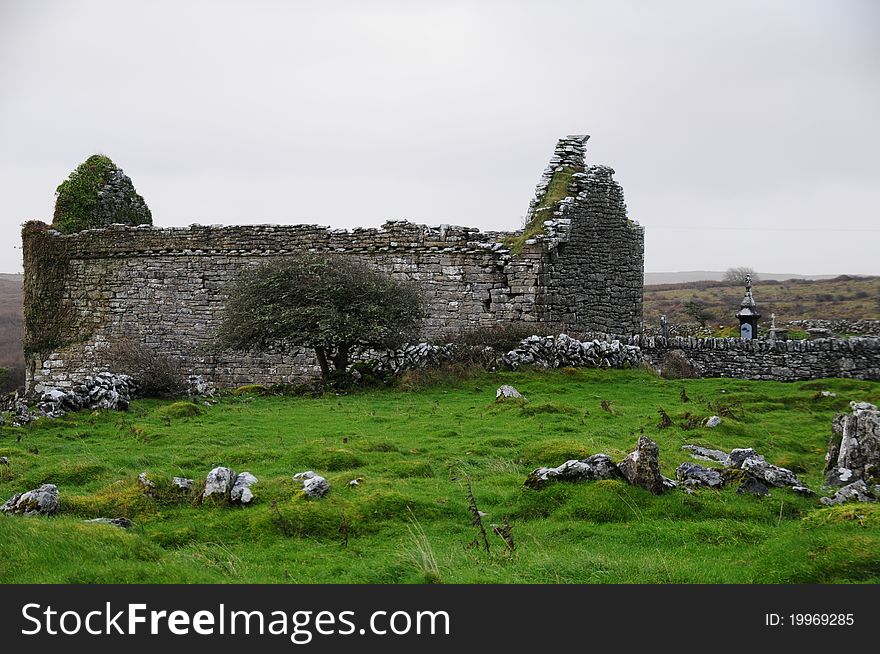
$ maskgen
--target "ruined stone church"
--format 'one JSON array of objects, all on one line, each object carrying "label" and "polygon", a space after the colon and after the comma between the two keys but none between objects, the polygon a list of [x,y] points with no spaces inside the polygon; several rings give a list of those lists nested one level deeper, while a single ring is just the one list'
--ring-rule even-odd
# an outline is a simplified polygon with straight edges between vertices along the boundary
[{"label": "ruined stone church", "polygon": [[[25,269],[25,339],[28,390],[66,386],[91,373],[113,367],[113,344],[125,340],[178,359],[182,373],[201,375],[218,386],[296,381],[310,371],[309,353],[293,351],[244,354],[217,349],[215,338],[228,284],[245,265],[304,251],[339,253],[358,258],[396,278],[412,280],[422,289],[428,311],[421,334],[425,340],[440,341],[457,333],[500,323],[541,323],[559,325],[572,333],[601,332],[628,335],[641,333],[644,244],[644,229],[628,218],[623,193],[610,167],[585,164],[586,135],[561,138],[540,180],[520,231],[486,232],[473,228],[450,225],[431,227],[404,221],[389,221],[379,228],[343,230],[311,225],[263,225],[160,227],[134,220],[64,234],[41,222],[28,222],[23,229]],[[109,190],[103,196],[123,202]]]}]

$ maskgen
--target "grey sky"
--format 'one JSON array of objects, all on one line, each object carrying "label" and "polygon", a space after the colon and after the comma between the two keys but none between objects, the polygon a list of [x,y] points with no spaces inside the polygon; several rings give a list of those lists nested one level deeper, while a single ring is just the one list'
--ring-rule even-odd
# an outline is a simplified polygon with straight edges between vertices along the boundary
[{"label": "grey sky", "polygon": [[55,187],[88,155],[101,151],[122,167],[151,207],[156,224],[315,223],[337,227],[370,226],[401,217],[430,224],[451,223],[490,229],[516,229],[557,138],[569,133],[591,133],[587,159],[615,167],[632,216],[646,227],[646,271],[718,269],[741,265],[774,272],[880,274],[880,119],[880,3],[869,1],[578,2],[169,2],[0,0],[0,272],[21,268],[19,225],[27,219],[51,220]]}]

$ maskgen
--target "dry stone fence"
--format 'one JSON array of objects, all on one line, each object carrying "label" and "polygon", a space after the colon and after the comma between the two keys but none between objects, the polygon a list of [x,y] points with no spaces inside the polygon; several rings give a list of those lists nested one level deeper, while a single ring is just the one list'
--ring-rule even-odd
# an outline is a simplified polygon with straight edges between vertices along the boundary
[{"label": "dry stone fence", "polygon": [[117,224],[64,235],[41,223],[26,223],[24,230],[27,389],[34,393],[50,388],[67,388],[102,370],[118,370],[112,359],[113,345],[125,340],[177,359],[183,375],[199,375],[220,387],[258,381],[269,383],[296,381],[312,372],[311,354],[299,350],[244,354],[219,350],[214,342],[228,284],[241,270],[269,259],[304,251],[338,253],[357,258],[394,277],[418,282],[429,309],[421,337],[435,343],[464,330],[504,323],[563,324],[574,332],[594,331],[635,334],[641,331],[644,230],[628,218],[621,188],[609,167],[585,164],[586,135],[560,139],[529,208],[525,229],[518,232],[482,232],[473,228],[449,225],[433,227],[402,221],[387,222],[380,228],[345,230],[309,225],[192,226],[173,228]]}]

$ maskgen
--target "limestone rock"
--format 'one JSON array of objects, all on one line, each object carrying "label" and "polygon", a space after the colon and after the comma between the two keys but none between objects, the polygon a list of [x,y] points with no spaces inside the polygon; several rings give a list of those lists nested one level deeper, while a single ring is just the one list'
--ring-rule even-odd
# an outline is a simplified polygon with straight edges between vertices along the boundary
[{"label": "limestone rock", "polygon": [[213,397],[216,391],[213,385],[206,381],[204,377],[200,375],[190,375],[187,379],[187,394],[191,400],[197,398],[208,398]]},{"label": "limestone rock", "polygon": [[628,482],[646,489],[655,494],[661,494],[665,488],[659,465],[659,449],[656,442],[643,435],[639,437],[637,448],[628,454],[618,467]]},{"label": "limestone rock", "polygon": [[127,375],[108,372],[102,372],[95,375],[86,377],[66,390],[48,388],[41,394],[38,404],[38,414],[44,417],[57,418],[70,411],[103,409],[116,410],[127,410],[136,387],[132,378]]},{"label": "limestone rock", "polygon": [[617,368],[636,367],[642,363],[641,350],[638,346],[622,344],[619,340],[602,340],[580,341],[563,333],[556,336],[531,336],[521,341],[517,348],[505,354],[501,359],[501,363],[512,370],[524,365],[535,365],[546,368],[575,367],[606,368]]},{"label": "limestone rock", "polygon": [[760,496],[768,496],[770,493],[767,485],[754,477],[748,475],[741,483],[737,489],[737,494],[752,494]]},{"label": "limestone rock", "polygon": [[184,493],[188,493],[192,491],[195,480],[181,477],[172,477],[172,484],[178,488],[178,490]]},{"label": "limestone rock", "polygon": [[715,461],[728,466],[730,455],[724,451],[707,448],[700,446],[687,444],[681,448],[689,452],[692,457],[700,460]]},{"label": "limestone rock", "polygon": [[831,497],[824,497],[819,500],[823,505],[830,506],[852,501],[861,502],[874,502],[878,500],[864,481],[860,479],[841,488]]},{"label": "limestone rock", "polygon": [[525,486],[535,489],[540,489],[554,480],[571,482],[590,481],[601,479],[623,478],[623,475],[610,457],[604,454],[595,454],[583,460],[570,460],[555,468],[540,467],[530,473],[525,482]]},{"label": "limestone rock", "polygon": [[28,516],[37,515],[51,515],[57,512],[59,505],[59,497],[57,487],[52,484],[45,484],[40,487],[26,492],[16,494],[0,507],[0,511],[9,514],[19,514]]},{"label": "limestone rock", "polygon": [[713,415],[706,420],[705,425],[708,428],[713,428],[719,426],[723,420],[719,416]]},{"label": "limestone rock", "polygon": [[212,495],[220,495],[227,498],[235,482],[235,473],[231,469],[221,466],[213,469],[207,474],[205,489],[203,495],[203,500]]},{"label": "limestone rock", "polygon": [[319,498],[325,496],[330,487],[328,481],[323,477],[311,471],[298,473],[293,476],[294,480],[302,482],[302,490],[309,498]]},{"label": "limestone rock", "polygon": [[842,414],[835,417],[832,423],[832,437],[829,443],[825,461],[826,482],[833,486],[849,484],[857,480],[865,480],[880,476],[880,412],[877,407],[866,402],[851,402],[851,414]]},{"label": "limestone rock", "polygon": [[153,481],[149,480],[146,472],[141,472],[138,476],[137,482],[139,487],[143,490],[148,493],[155,488],[155,484]]},{"label": "limestone rock", "polygon": [[258,482],[257,478],[249,472],[242,472],[237,475],[230,491],[230,500],[235,503],[244,504],[249,504],[253,499],[253,495],[250,486]]},{"label": "limestone rock", "polygon": [[516,399],[523,398],[523,395],[516,389],[512,386],[508,385],[503,385],[496,390],[496,401],[503,401],[509,399]]},{"label": "limestone rock", "polygon": [[769,485],[779,487],[803,487],[805,486],[792,471],[769,463],[760,455],[755,455],[744,460],[740,468],[751,476]]},{"label": "limestone rock", "polygon": [[727,464],[732,467],[741,468],[744,461],[749,458],[750,458],[758,455],[753,448],[736,448],[731,451],[728,458]]},{"label": "limestone rock", "polygon": [[691,462],[684,462],[677,467],[676,472],[676,478],[685,485],[690,486],[704,486],[712,488],[721,488],[724,484],[724,479],[718,470],[711,469]]}]

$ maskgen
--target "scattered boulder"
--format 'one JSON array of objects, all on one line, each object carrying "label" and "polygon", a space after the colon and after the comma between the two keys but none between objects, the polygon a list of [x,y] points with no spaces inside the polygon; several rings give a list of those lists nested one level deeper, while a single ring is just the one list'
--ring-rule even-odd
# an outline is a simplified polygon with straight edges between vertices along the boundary
[{"label": "scattered boulder", "polygon": [[826,506],[830,506],[852,501],[859,502],[875,502],[877,499],[874,494],[868,487],[864,480],[860,479],[841,488],[831,497],[826,497],[820,498],[820,502]]},{"label": "scattered boulder", "polygon": [[181,477],[172,477],[172,485],[176,486],[180,492],[184,493],[188,493],[192,491],[195,480]]},{"label": "scattered boulder", "polygon": [[313,498],[319,498],[326,495],[330,488],[329,482],[323,477],[311,471],[307,471],[293,475],[293,480],[302,482],[302,489],[306,496]]},{"label": "scattered boulder", "polygon": [[746,476],[737,489],[737,494],[751,494],[759,496],[768,496],[770,493],[769,489],[766,484],[751,476]]},{"label": "scattered boulder", "polygon": [[348,482],[348,486],[353,487],[359,486],[360,484],[363,480],[364,479],[359,477],[354,479],[353,479]]},{"label": "scattered boulder", "polygon": [[741,464],[741,469],[751,476],[767,484],[778,487],[803,487],[805,486],[792,471],[769,463],[760,454],[746,459]]},{"label": "scattered boulder", "polygon": [[643,435],[639,437],[637,448],[626,456],[617,466],[629,483],[646,489],[655,494],[661,494],[666,488],[659,467],[659,449],[656,442]]},{"label": "scattered boulder", "polygon": [[4,456],[0,457],[0,465],[4,465],[9,466],[9,461],[8,457]]},{"label": "scattered boulder", "polygon": [[623,474],[607,454],[596,454],[582,460],[570,460],[555,468],[548,468],[544,467],[538,468],[528,475],[524,485],[529,488],[540,489],[554,480],[571,482],[590,481],[604,479],[623,478]]},{"label": "scattered boulder", "polygon": [[496,401],[503,401],[509,399],[525,399],[519,391],[512,386],[508,385],[503,385],[496,390]]},{"label": "scattered boulder", "polygon": [[832,434],[825,460],[825,481],[832,486],[848,485],[857,480],[868,480],[873,477],[880,477],[880,412],[875,405],[865,402],[850,402],[851,414],[841,414],[835,417],[832,423]]},{"label": "scattered boulder", "polygon": [[236,475],[231,469],[221,466],[213,469],[207,474],[205,489],[203,495],[203,500],[213,495],[220,495],[224,497],[228,496],[234,484]]},{"label": "scattered boulder", "polygon": [[721,424],[722,420],[719,416],[713,415],[708,418],[705,422],[705,427],[710,428],[715,428]]},{"label": "scattered boulder", "polygon": [[114,526],[125,529],[130,529],[134,524],[127,518],[103,518],[97,518],[86,520],[84,522],[96,524],[105,524]]},{"label": "scattered boulder", "polygon": [[249,487],[258,482],[257,478],[249,472],[243,472],[237,475],[230,491],[230,500],[235,503],[242,504],[249,504],[253,499],[253,494]]},{"label": "scattered boulder", "polygon": [[705,486],[711,488],[721,488],[724,484],[724,480],[721,474],[718,470],[707,468],[698,464],[687,462],[683,462],[676,470],[676,477],[684,486]]},{"label": "scattered boulder", "polygon": [[724,465],[728,465],[730,456],[729,454],[723,451],[714,449],[707,448],[700,446],[687,444],[687,445],[682,446],[682,449],[689,451],[691,456],[699,460],[714,461],[718,462]]},{"label": "scattered boulder", "polygon": [[28,516],[37,515],[51,515],[57,512],[59,505],[59,497],[57,487],[53,484],[45,484],[40,487],[26,492],[16,494],[7,501],[0,507],[0,511],[9,514],[19,514]]}]

